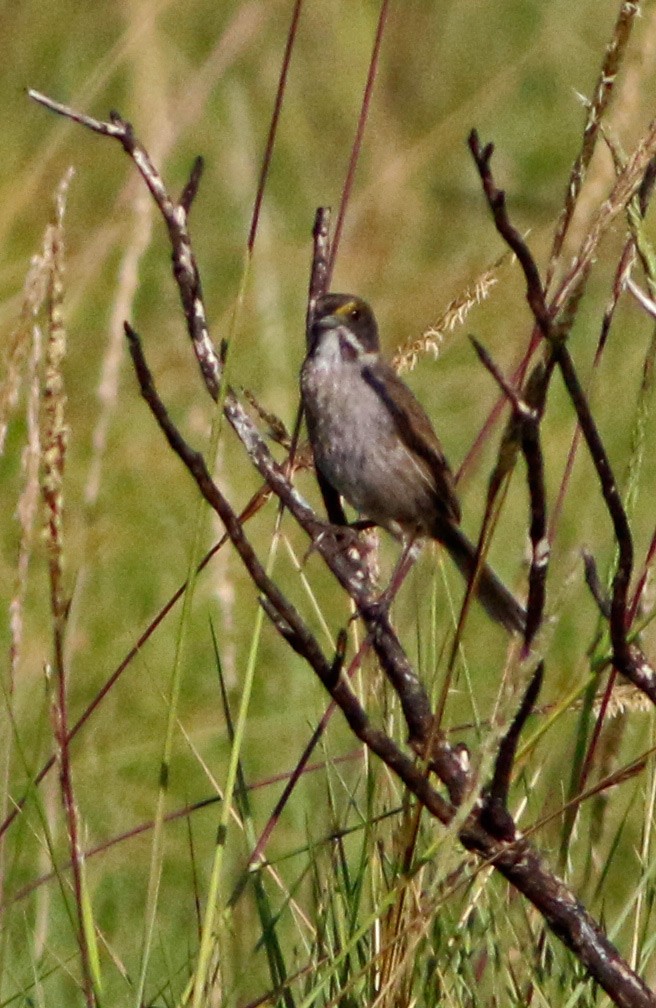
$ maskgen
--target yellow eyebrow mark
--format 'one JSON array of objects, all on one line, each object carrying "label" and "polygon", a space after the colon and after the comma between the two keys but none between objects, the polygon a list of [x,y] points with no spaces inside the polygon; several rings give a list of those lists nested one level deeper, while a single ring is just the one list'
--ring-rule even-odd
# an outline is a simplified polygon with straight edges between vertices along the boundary
[{"label": "yellow eyebrow mark", "polygon": [[358,303],[355,299],[347,302],[343,305],[337,308],[333,314],[341,316],[343,315],[347,315],[353,310],[358,308]]}]

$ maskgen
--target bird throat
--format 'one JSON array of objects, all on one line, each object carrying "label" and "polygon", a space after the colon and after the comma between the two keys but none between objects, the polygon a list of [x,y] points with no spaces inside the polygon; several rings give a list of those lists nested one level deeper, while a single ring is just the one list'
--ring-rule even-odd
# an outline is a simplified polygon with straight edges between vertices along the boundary
[{"label": "bird throat", "polygon": [[348,333],[340,331],[338,335],[339,343],[339,350],[342,362],[353,362],[357,360],[360,354],[360,348],[354,341],[353,337]]}]

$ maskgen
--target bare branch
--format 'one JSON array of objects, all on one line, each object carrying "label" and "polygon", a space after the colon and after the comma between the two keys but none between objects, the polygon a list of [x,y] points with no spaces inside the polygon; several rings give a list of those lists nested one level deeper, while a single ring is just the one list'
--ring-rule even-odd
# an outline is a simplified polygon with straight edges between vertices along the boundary
[{"label": "bare branch", "polygon": [[[535,636],[543,619],[546,579],[549,556],[549,544],[546,534],[546,494],[544,480],[544,467],[539,435],[539,424],[543,412],[547,381],[546,369],[539,364],[534,370],[527,384],[526,399],[521,398],[515,388],[507,381],[486,350],[473,336],[472,342],[481,361],[497,382],[511,404],[513,412],[511,429],[506,434],[505,441],[519,440],[526,461],[531,511],[530,534],[532,546],[532,560],[529,575],[529,592],[524,640],[524,655],[528,655]],[[495,493],[500,484],[501,473],[491,481],[489,496]]]},{"label": "bare branch", "polygon": [[198,156],[195,160],[187,183],[181,194],[179,202],[188,216],[197,194],[204,169],[204,162],[202,157]]},{"label": "bare branch", "polygon": [[317,298],[326,292],[329,281],[330,245],[329,229],[331,212],[329,207],[317,207],[313,231],[313,253],[310,277],[306,326],[306,335],[308,339]]},{"label": "bare branch", "polygon": [[[427,755],[425,749],[432,739],[433,725],[429,699],[375,596],[358,558],[315,515],[291,484],[287,472],[275,462],[251,420],[232,391],[226,388],[223,409],[246,451],[267,484],[310,537],[341,585],[356,603],[380,663],[399,697],[414,748],[426,757],[446,785],[450,802],[435,790],[425,772],[382,731],[373,727],[343,672],[343,648],[328,662],[300,615],[266,573],[245,534],[242,523],[212,479],[201,455],[190,448],[172,423],[154,387],[135,331],[125,326],[141,391],[168,441],[194,479],[200,491],[221,518],[234,545],[279,632],[306,659],[343,712],[354,734],[393,770],[424,807],[445,825],[452,822],[470,778],[455,748],[439,735]],[[622,1008],[655,1008],[655,996],[627,965],[571,891],[547,868],[526,840],[514,830],[511,842],[501,841],[486,827],[482,804],[477,803],[458,834],[464,846],[485,858],[537,907],[547,923],[588,969],[591,975]],[[208,337],[200,282],[187,231],[187,210],[193,199],[196,184],[186,187],[181,204],[170,200],[159,177],[129,125],[115,115],[109,124],[83,117],[32,92],[34,99],[102,134],[118,138],[139,169],[168,225],[174,260],[174,270],[190,332],[208,392],[218,399],[221,367]],[[566,352],[552,331],[538,271],[526,244],[509,222],[502,193],[495,186],[489,166],[492,148],[481,150],[475,135],[470,142],[498,228],[520,259],[527,278],[527,296],[543,335],[549,340],[554,358],[565,372],[561,357]],[[504,807],[518,735],[532,708],[540,679],[537,673],[499,753],[492,790],[496,801]],[[532,513],[536,524],[544,523],[539,496],[543,491],[539,443],[523,445],[535,484],[532,494]],[[525,396],[529,425],[537,426],[550,374],[549,367]],[[616,582],[612,618],[617,619],[621,594]],[[512,391],[510,398],[520,414],[521,397]],[[642,659],[636,648],[627,654],[638,666]],[[621,658],[619,642],[613,639],[614,653]],[[601,480],[605,495],[609,492],[608,480]],[[589,421],[583,432],[592,440]],[[596,466],[603,468],[603,461],[594,455]]]},{"label": "bare branch", "polygon": [[532,676],[520,706],[506,735],[501,742],[495,765],[493,778],[484,799],[481,821],[497,839],[506,840],[515,839],[516,827],[508,808],[508,799],[516,751],[523,728],[528,718],[533,711],[543,681],[544,663],[540,662]]},{"label": "bare branch", "polygon": [[526,278],[526,297],[543,337],[549,340],[551,332],[551,323],[546,304],[539,272],[534,260],[522,235],[511,223],[506,208],[505,193],[497,187],[491,172],[490,163],[495,146],[490,143],[481,148],[477,130],[471,130],[469,137],[469,147],[479,173],[488,204],[492,212],[497,230],[519,260]]},{"label": "bare branch", "polygon": [[[399,749],[386,733],[373,728],[341,671],[341,653],[332,664],[327,662],[295,611],[267,576],[246,540],[238,520],[210,478],[201,456],[190,449],[173,426],[155,391],[135,334],[129,331],[130,345],[142,392],[168,440],[197,481],[199,488],[221,516],[240,555],[255,583],[294,634],[294,639],[342,711],[355,734],[394,771],[430,813],[445,823],[450,823],[456,810],[437,794],[422,771]],[[527,842],[517,835],[511,844],[495,840],[474,815],[458,833],[464,845],[484,857],[536,905],[551,928],[582,961],[591,974],[622,1008],[654,1008],[656,1000],[644,983],[627,965],[593,919],[562,882],[549,871]],[[537,678],[528,693],[514,727],[515,732],[519,731],[533,702]],[[508,746],[512,747],[513,729]]]},{"label": "bare branch", "polygon": [[[544,298],[539,272],[528,246],[509,220],[503,192],[495,185],[490,166],[493,149],[491,144],[482,149],[476,132],[472,131],[469,142],[497,230],[517,255],[525,274],[527,299],[541,333],[548,343],[550,351],[559,367],[599,479],[605,503],[611,519],[619,552],[618,566],[614,579],[611,605],[610,630],[613,647],[613,661],[617,668],[656,702],[656,677],[643,656],[637,658],[627,641],[628,617],[628,593],[633,564],[633,545],[629,523],[603,443],[561,332],[556,330]],[[648,170],[650,161],[647,155],[656,134],[656,125],[652,124],[615,188],[619,191],[612,212],[620,205],[620,192],[625,204],[639,188],[638,167]]]},{"label": "bare branch", "polygon": [[[33,90],[28,90],[29,96],[39,103],[63,116],[81,124],[95,132],[118,140],[141,174],[166,224],[173,252],[173,272],[181,298],[188,329],[207,390],[214,399],[218,399],[222,370],[221,362],[209,334],[202,294],[200,278],[187,227],[188,214],[186,204],[189,200],[188,186],[183,193],[181,202],[175,203],[168,194],[160,175],[152,163],[145,149],[135,136],[132,126],[116,113],[111,113],[111,121],[104,122],[82,114]],[[197,161],[191,175],[192,189],[196,183],[199,169]]]},{"label": "bare branch", "polygon": [[[344,675],[335,682],[334,665],[327,663],[314,637],[308,630],[297,611],[266,573],[246,537],[238,518],[211,478],[202,455],[189,447],[173,424],[156,390],[135,331],[126,323],[126,333],[141,392],[171,447],[193,477],[201,493],[223,521],[227,532],[253,582],[268,600],[267,612],[277,612],[276,626],[283,628],[285,639],[293,639],[295,649],[305,657],[342,710],[355,733],[370,746],[374,740],[374,751],[383,750],[395,766],[402,766],[411,779],[421,778],[423,790],[425,782],[423,776],[386,735],[373,729]],[[376,611],[378,639],[373,640],[374,648],[389,648],[388,670],[398,679],[399,663],[407,660],[401,650],[402,660],[398,654],[400,647],[387,620],[379,620],[380,613]],[[434,793],[431,804],[443,821],[448,821],[451,814],[443,800]],[[426,726],[422,723],[417,726],[426,732]],[[413,699],[414,685],[408,693]],[[445,758],[447,777],[450,768]],[[444,743],[445,757],[449,746]],[[407,692],[400,702],[407,701]],[[410,709],[411,718],[416,712]],[[423,691],[416,679],[418,689]]]}]

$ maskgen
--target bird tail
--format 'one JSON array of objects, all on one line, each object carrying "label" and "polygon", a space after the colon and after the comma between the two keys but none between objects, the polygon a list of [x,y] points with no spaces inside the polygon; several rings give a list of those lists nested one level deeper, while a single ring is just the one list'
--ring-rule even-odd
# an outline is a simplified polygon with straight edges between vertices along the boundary
[{"label": "bird tail", "polygon": [[[526,610],[505,586],[489,566],[485,563],[479,571],[476,592],[477,598],[489,616],[510,632],[524,633],[526,621]],[[443,543],[449,554],[464,577],[469,581],[473,575],[476,561],[476,547],[456,525],[450,523],[446,528],[440,527],[439,541]]]}]

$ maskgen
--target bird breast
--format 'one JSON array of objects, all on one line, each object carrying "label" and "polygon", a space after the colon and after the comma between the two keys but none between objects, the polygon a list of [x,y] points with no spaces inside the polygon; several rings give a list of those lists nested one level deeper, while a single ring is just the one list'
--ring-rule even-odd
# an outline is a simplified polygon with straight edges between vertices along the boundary
[{"label": "bird breast", "polygon": [[392,415],[376,391],[363,378],[361,361],[346,361],[326,347],[326,352],[310,355],[302,367],[301,388],[316,466],[324,477],[358,512],[394,532],[401,530],[430,534],[435,510],[435,483],[430,469],[401,439]]}]

